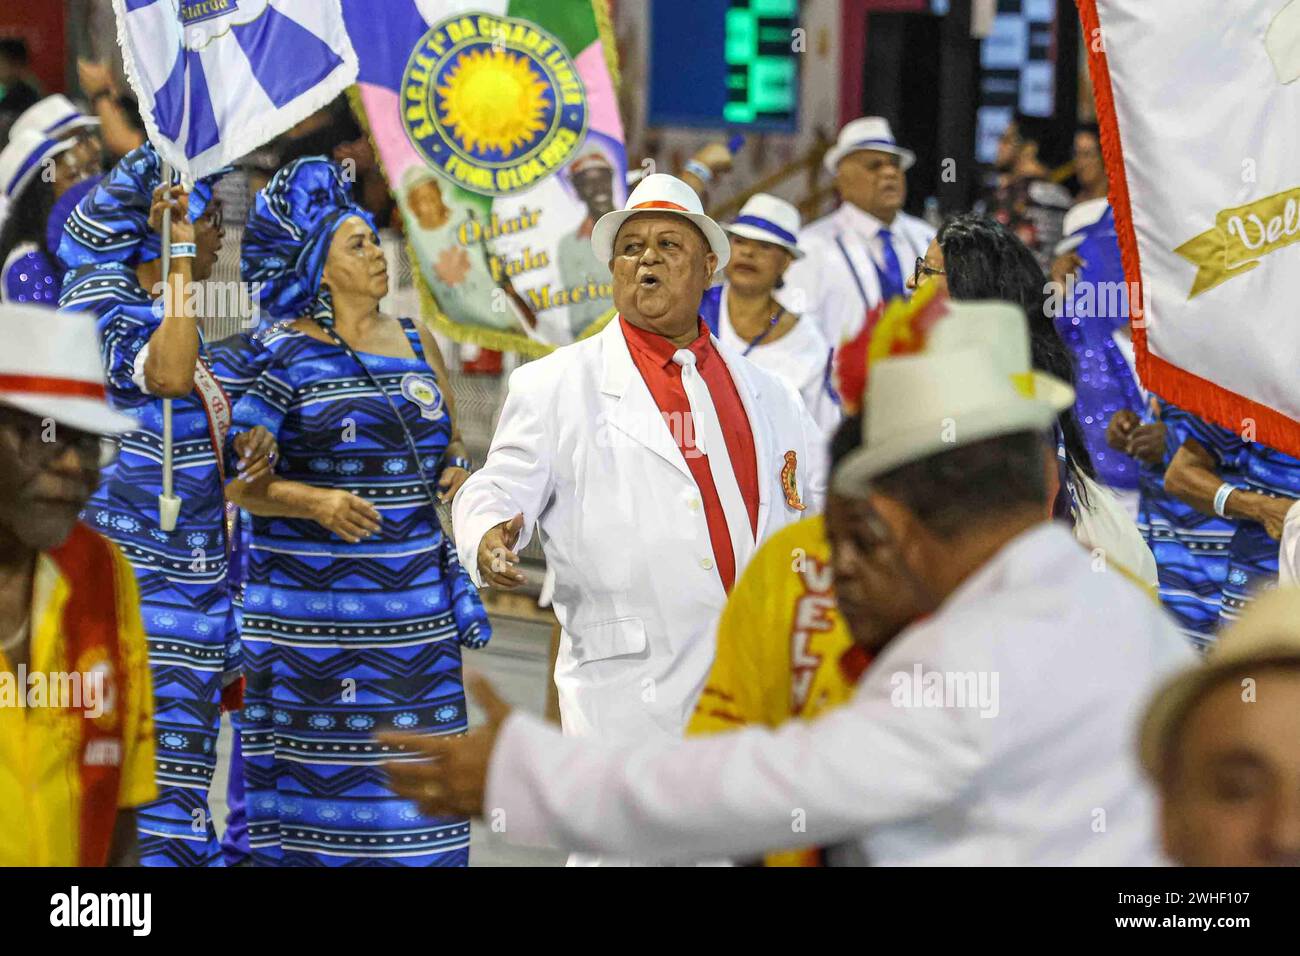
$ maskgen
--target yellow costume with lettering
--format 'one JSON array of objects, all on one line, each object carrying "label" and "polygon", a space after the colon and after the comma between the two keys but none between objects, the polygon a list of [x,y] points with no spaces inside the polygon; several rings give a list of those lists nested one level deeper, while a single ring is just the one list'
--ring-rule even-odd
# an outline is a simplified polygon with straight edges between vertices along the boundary
[{"label": "yellow costume with lettering", "polygon": [[[38,554],[33,587],[30,662],[23,673],[0,651],[0,866],[85,866],[87,856],[106,858],[114,808],[82,806],[82,785],[108,764],[117,780],[116,808],[131,808],[155,799],[152,689],[134,572],[115,546],[102,540],[104,561],[111,554],[116,627],[116,654],[69,661],[68,649],[77,643],[65,630],[77,620],[64,611],[79,604],[77,589],[106,582],[107,567],[69,576],[48,553]],[[53,691],[57,680],[71,678],[78,674],[80,698],[71,702]],[[82,820],[103,820],[94,836],[95,853],[82,852]],[[97,701],[87,691],[87,673],[99,673],[103,692]],[[85,743],[98,735],[98,748],[88,753]]]},{"label": "yellow costume with lettering", "polygon": [[[770,538],[753,557],[733,589],[718,624],[716,658],[688,729],[689,734],[717,733],[753,723],[774,727],[794,718],[811,719],[850,698],[865,659],[858,652],[837,609],[832,590],[829,546],[825,538],[823,517],[815,516],[788,526]],[[817,866],[818,852],[806,850],[770,854],[764,862],[770,866]]]}]

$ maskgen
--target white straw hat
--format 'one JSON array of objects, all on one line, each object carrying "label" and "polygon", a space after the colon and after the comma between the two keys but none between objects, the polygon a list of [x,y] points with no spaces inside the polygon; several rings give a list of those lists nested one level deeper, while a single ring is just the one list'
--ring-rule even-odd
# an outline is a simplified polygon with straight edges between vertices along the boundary
[{"label": "white straw hat", "polygon": [[802,258],[804,253],[797,244],[801,223],[799,211],[794,205],[777,197],[762,192],[751,197],[744,205],[735,219],[721,227],[728,233],[781,246],[798,258]]},{"label": "white straw hat", "polygon": [[835,175],[840,161],[851,153],[864,150],[875,150],[900,156],[902,170],[907,171],[915,162],[915,153],[896,144],[889,122],[881,117],[863,117],[850,122],[841,129],[835,145],[829,149],[824,158],[824,167],[831,175]]},{"label": "white straw hat", "polygon": [[5,343],[0,353],[0,403],[90,433],[109,435],[138,428],[136,420],[113,409],[108,403],[95,321],[88,312],[60,312],[34,305],[0,304],[0,340]]},{"label": "white straw hat", "polygon": [[596,222],[591,235],[592,246],[600,262],[609,262],[613,257],[613,246],[618,230],[626,220],[640,213],[669,213],[679,215],[691,221],[702,231],[711,249],[718,258],[718,270],[724,268],[730,257],[730,244],[726,234],[716,222],[704,213],[700,198],[691,187],[681,180],[666,174],[651,174],[642,179],[629,197],[623,210],[616,210],[605,214]]},{"label": "white straw hat", "polygon": [[931,329],[924,353],[882,359],[871,366],[864,406],[863,445],[843,460],[834,473],[834,491],[847,497],[866,497],[871,479],[908,463],[986,439],[1022,431],[1046,432],[1062,410],[1074,402],[1074,391],[1065,383],[1031,369],[1028,322],[1017,306],[1002,302],[950,302],[948,314]]}]

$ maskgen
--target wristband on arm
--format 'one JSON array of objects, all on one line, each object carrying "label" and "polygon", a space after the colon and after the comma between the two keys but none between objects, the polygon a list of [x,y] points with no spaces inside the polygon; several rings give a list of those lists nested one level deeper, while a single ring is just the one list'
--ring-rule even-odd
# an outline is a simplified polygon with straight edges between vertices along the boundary
[{"label": "wristband on arm", "polygon": [[703,183],[708,184],[713,180],[714,174],[707,166],[695,159],[691,159],[684,164],[684,172],[691,173],[701,180]]},{"label": "wristband on arm", "polygon": [[1220,485],[1215,494],[1213,502],[1213,509],[1216,515],[1222,518],[1228,518],[1225,512],[1226,504],[1229,497],[1234,491],[1239,490],[1229,482],[1225,482]]}]

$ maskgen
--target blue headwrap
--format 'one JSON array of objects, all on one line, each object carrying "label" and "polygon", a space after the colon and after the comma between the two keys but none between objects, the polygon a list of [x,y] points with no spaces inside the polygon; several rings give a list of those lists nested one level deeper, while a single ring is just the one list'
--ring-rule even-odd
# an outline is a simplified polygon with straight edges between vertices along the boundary
[{"label": "blue headwrap", "polygon": [[[161,258],[161,239],[148,225],[153,192],[162,182],[162,162],[154,147],[147,142],[123,158],[75,208],[65,224],[56,255],[70,268],[117,263],[131,266]],[[190,193],[188,218],[192,222],[202,216],[212,197],[212,187],[227,171],[223,171],[197,182]],[[174,175],[173,182],[178,183],[180,178]]]},{"label": "blue headwrap", "polygon": [[331,313],[328,292],[320,286],[333,235],[343,222],[353,216],[361,218],[377,235],[374,219],[353,201],[351,186],[339,165],[323,157],[302,157],[281,168],[257,195],[244,230],[241,252],[241,276],[246,283],[257,284],[257,302],[273,321],[310,315],[327,316]]}]

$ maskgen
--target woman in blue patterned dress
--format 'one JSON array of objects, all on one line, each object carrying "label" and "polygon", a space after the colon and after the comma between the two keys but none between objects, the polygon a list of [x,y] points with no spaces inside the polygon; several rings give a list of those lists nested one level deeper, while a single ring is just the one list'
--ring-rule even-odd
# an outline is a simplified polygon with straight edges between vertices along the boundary
[{"label": "woman in blue patterned dress", "polygon": [[281,232],[280,255],[253,254],[245,243],[245,272],[285,293],[276,308],[315,316],[280,323],[259,335],[268,358],[260,376],[235,408],[233,434],[262,425],[277,435],[281,457],[275,474],[238,491],[236,501],[254,515],[242,617],[248,678],[243,734],[250,844],[255,865],[348,865],[455,866],[468,863],[469,820],[428,819],[388,789],[381,763],[393,756],[373,735],[392,728],[452,735],[468,728],[461,672],[461,647],[486,644],[491,632],[478,595],[441,529],[433,499],[450,497],[468,475],[441,358],[429,333],[414,322],[382,315],[377,306],[389,289],[385,261],[372,220],[352,202],[338,166],[311,158],[282,169],[260,195],[245,236],[263,250]]},{"label": "woman in blue patterned dress", "polygon": [[[250,377],[238,353],[208,349],[194,317],[183,314],[191,283],[208,278],[221,242],[220,207],[211,202],[210,183],[198,184],[188,197],[171,197],[161,185],[161,161],[148,144],[125,157],[74,210],[60,243],[59,258],[75,267],[64,283],[61,306],[95,313],[111,403],[139,420],[139,428],[121,436],[120,456],[91,499],[82,519],[117,543],[136,571],[149,650],[155,705],[158,799],[139,810],[141,861],[146,866],[221,865],[221,854],[207,798],[214,770],[222,691],[239,677],[238,635],[227,586],[227,553],[222,476],[218,465],[217,412],[201,395],[200,380],[230,404]],[[158,498],[162,485],[162,425],[164,397],[173,399],[174,488],[183,501],[175,531],[161,531]],[[158,229],[164,207],[173,209],[173,280],[187,290],[168,308],[145,292],[160,281]],[[274,452],[264,430],[239,442],[240,469],[251,475],[266,465],[252,461]]]}]

